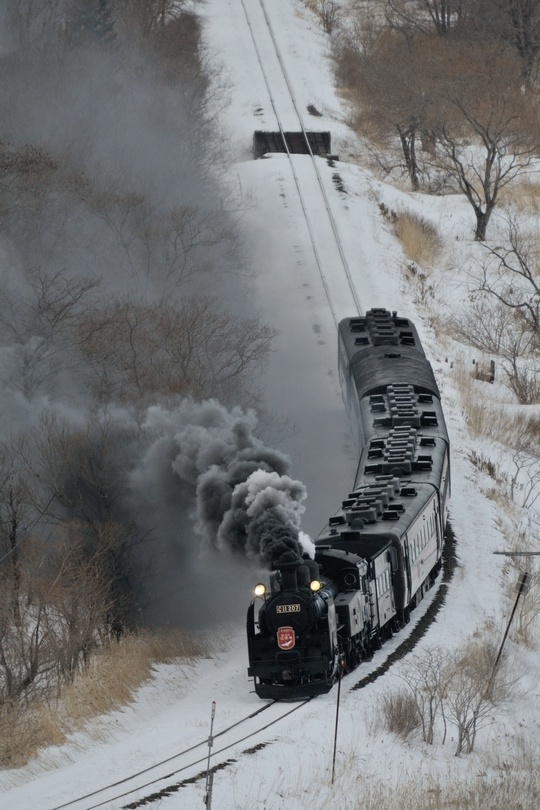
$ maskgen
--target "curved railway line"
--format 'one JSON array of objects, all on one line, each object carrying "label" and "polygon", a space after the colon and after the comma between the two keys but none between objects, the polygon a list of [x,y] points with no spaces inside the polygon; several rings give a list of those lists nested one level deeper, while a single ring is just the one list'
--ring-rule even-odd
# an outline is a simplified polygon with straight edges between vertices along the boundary
[{"label": "curved railway line", "polygon": [[[94,800],[98,796],[121,786],[126,785],[143,776],[187,755],[208,744],[208,737],[150,766],[81,796],[50,808],[48,810],[66,810],[71,807],[81,810],[81,803],[87,800]],[[207,754],[164,774],[154,776],[151,780],[128,789],[111,797],[84,806],[84,810],[95,810],[119,801],[136,792],[178,775],[207,761]],[[217,756],[229,750],[271,727],[307,704],[309,699],[296,704],[270,721],[265,723],[239,738],[228,743],[213,753]],[[243,718],[235,722],[213,735],[213,741],[219,739],[275,706],[280,704],[276,701],[271,701]],[[189,783],[199,776],[184,780]],[[148,801],[144,798],[141,803]]]},{"label": "curved railway line", "polygon": [[[93,810],[106,807],[115,807],[130,810],[147,805],[173,794],[190,785],[205,779],[207,770],[201,770],[192,775],[158,788],[159,783],[171,779],[207,762],[207,754],[167,772],[154,776],[146,782],[129,787],[134,781],[207,745],[208,737],[154,764],[114,782],[71,800],[49,808],[49,810]],[[445,603],[448,587],[457,565],[455,537],[450,525],[447,530],[443,560],[443,569],[436,595],[422,613],[423,604],[418,610],[420,617],[403,641],[368,673],[357,681],[349,684],[345,681],[341,688],[347,693],[362,689],[386,674],[392,665],[411,652],[435,620],[438,613]],[[274,726],[312,701],[308,699],[297,703],[277,717],[212,752],[212,760]],[[253,712],[214,734],[213,740],[218,740],[276,705],[283,706],[277,701],[270,701]],[[214,773],[236,764],[239,756],[251,755],[271,744],[268,740],[241,751],[232,758],[225,758],[212,765],[210,771]],[[132,795],[153,786],[157,786],[151,793],[123,804],[116,804]],[[105,799],[98,798],[107,792],[123,786],[127,789]],[[91,803],[83,805],[88,799]]]},{"label": "curved railway line", "polygon": [[[276,77],[270,76],[260,43],[256,38],[253,16],[257,10],[262,14],[268,36],[267,49],[270,42],[306,144],[317,186],[323,199],[329,226],[351,298],[350,316],[364,311],[351,274],[350,268],[320,170],[319,159],[313,153],[308,136],[264,0],[259,0],[248,8],[245,0],[240,0],[247,25],[265,83],[277,126],[285,144],[289,164],[308,231],[317,268],[337,331],[339,318],[332,296],[332,291],[318,245],[324,235],[320,236],[321,222],[317,223],[316,233],[306,196],[295,166],[295,157],[288,147],[286,134],[273,87]],[[159,775],[155,772],[208,744],[208,737],[176,753],[139,771],[74,799],[52,807],[47,810],[96,810],[103,807],[136,808],[150,804],[206,777],[206,769],[160,788],[158,784],[199,766],[207,760],[207,754]],[[401,644],[393,650],[365,676],[345,688],[349,693],[363,688],[385,674],[393,663],[409,653],[434,621],[446,598],[449,583],[456,567],[455,538],[449,526],[446,537],[443,568],[436,595],[424,611],[422,605],[417,610],[421,615]],[[268,722],[264,722],[254,730],[212,752],[212,760],[272,727],[308,704],[310,700],[303,700]],[[213,735],[213,741],[224,737],[275,706],[284,704],[272,701]],[[214,772],[232,766],[238,760],[223,758],[210,769]],[[270,744],[267,740],[240,752],[240,756],[252,754]],[[127,804],[120,803],[131,795],[153,787],[154,791],[141,798],[135,798]],[[152,779],[132,787],[128,785],[153,772]],[[120,789],[118,793],[105,799],[104,794]]]},{"label": "curved railway line", "polygon": [[[208,737],[150,766],[81,796],[50,808],[48,810],[96,810],[100,808],[113,806],[128,810],[148,805],[206,778],[206,770],[199,771],[193,775],[158,788],[141,798],[135,799],[126,804],[115,804],[134,794],[177,776],[206,762],[207,754],[164,774],[156,775],[148,781],[133,787],[127,787],[131,782],[208,745]],[[351,693],[367,686],[386,674],[392,665],[411,652],[435,620],[438,613],[445,603],[449,584],[453,576],[457,564],[456,551],[456,540],[450,525],[446,533],[442,572],[436,595],[422,613],[422,604],[418,610],[420,617],[398,647],[393,650],[367,674],[354,683],[346,684],[341,688]],[[212,760],[270,728],[311,702],[307,699],[298,703],[269,722],[265,722],[252,731],[212,752]],[[232,731],[277,705],[284,705],[276,701],[270,701],[245,717],[240,719],[213,735],[213,741],[224,737]],[[226,758],[213,765],[210,770],[214,773],[234,765],[239,760]],[[240,756],[251,755],[271,744],[265,741],[241,751]],[[126,785],[126,790],[102,800],[98,798],[107,792]],[[83,805],[89,799],[92,803]]]}]

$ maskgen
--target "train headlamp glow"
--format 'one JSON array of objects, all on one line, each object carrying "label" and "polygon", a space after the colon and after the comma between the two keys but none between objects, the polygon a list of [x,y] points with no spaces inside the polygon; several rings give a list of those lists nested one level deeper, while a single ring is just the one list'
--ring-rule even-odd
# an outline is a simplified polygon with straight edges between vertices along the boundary
[{"label": "train headlamp glow", "polygon": [[262,597],[265,595],[266,591],[266,587],[264,584],[260,583],[255,586],[254,592],[256,597]]},{"label": "train headlamp glow", "polygon": [[320,590],[322,586],[320,581],[315,579],[310,582],[310,588],[312,592],[316,592]]}]

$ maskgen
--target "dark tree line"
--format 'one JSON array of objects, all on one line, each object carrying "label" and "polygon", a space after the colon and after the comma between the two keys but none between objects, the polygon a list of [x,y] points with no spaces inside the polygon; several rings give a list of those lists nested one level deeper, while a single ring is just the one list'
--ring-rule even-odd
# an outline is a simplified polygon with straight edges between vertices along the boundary
[{"label": "dark tree line", "polygon": [[227,404],[245,404],[251,397],[250,377],[269,353],[274,331],[242,308],[224,303],[241,299],[238,242],[226,195],[214,178],[218,161],[213,118],[222,87],[205,56],[198,17],[175,0],[4,0],[2,11],[11,45],[0,54],[0,278],[0,396],[3,418],[0,428],[0,735],[9,735],[14,713],[43,697],[49,700],[85,665],[96,646],[110,644],[141,622],[133,563],[139,545],[149,540],[134,524],[126,505],[131,449],[141,453],[146,439],[140,425],[148,406],[215,397]]}]

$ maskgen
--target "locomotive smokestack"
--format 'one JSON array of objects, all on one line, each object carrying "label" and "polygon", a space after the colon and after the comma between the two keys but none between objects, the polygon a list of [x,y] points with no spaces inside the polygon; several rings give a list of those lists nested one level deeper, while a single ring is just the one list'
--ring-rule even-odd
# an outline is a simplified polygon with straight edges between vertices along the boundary
[{"label": "locomotive smokestack", "polygon": [[297,582],[299,587],[309,587],[311,579],[309,569],[304,562],[297,568]]},{"label": "locomotive smokestack", "polygon": [[304,553],[303,556],[303,565],[308,569],[309,575],[309,581],[308,583],[314,580],[319,580],[320,576],[320,567],[315,560],[310,558],[308,554]]},{"label": "locomotive smokestack", "polygon": [[274,564],[274,568],[280,572],[283,590],[298,590],[298,572],[301,565],[301,560],[298,561],[283,563],[278,562]]}]

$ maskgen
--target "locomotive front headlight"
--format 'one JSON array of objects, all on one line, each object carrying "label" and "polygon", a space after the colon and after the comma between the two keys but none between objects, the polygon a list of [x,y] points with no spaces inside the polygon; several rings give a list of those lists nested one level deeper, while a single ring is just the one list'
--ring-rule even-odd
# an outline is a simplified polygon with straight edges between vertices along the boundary
[{"label": "locomotive front headlight", "polygon": [[260,583],[255,586],[254,592],[256,597],[262,597],[265,595],[266,591],[266,587],[264,584]]},{"label": "locomotive front headlight", "polygon": [[312,592],[316,592],[320,590],[322,586],[320,581],[315,579],[310,582],[310,588]]}]

